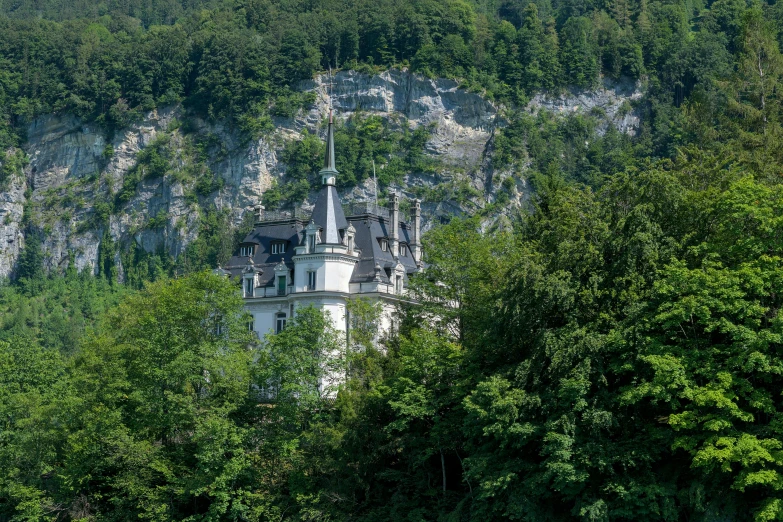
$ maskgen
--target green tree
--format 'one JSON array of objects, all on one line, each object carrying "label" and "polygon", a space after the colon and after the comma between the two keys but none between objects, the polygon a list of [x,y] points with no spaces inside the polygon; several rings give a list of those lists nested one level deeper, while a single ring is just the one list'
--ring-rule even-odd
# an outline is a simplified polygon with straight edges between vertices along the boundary
[{"label": "green tree", "polygon": [[684,454],[693,472],[691,487],[703,492],[704,501],[692,507],[698,511],[745,517],[749,508],[755,520],[775,520],[783,515],[783,500],[780,495],[782,437],[777,420],[781,406],[780,374],[783,370],[780,357],[783,344],[783,320],[779,292],[783,251],[773,238],[783,227],[780,205],[783,194],[780,186],[766,187],[747,177],[732,184],[715,202],[710,211],[719,224],[707,240],[694,248],[694,260],[672,259],[661,272],[649,309],[642,310],[627,338],[639,345],[641,371],[637,374],[638,382],[621,396],[622,402],[649,404],[673,432],[672,451]]},{"label": "green tree", "polygon": [[752,10],[745,16],[741,38],[738,66],[735,78],[728,86],[728,115],[740,118],[731,129],[744,143],[746,147],[758,147],[771,148],[771,143],[776,143],[780,135],[781,101],[778,86],[783,76],[783,58],[773,32],[759,10]]},{"label": "green tree", "polygon": [[[411,291],[420,304],[409,309],[411,316],[405,323],[415,324],[427,317],[439,332],[460,343],[466,343],[471,335],[487,335],[492,328],[491,318],[495,308],[494,293],[513,261],[512,239],[503,231],[489,236],[482,235],[480,220],[475,218],[461,220],[456,219],[426,235],[423,242],[424,262],[429,267],[421,274],[416,274],[411,283]],[[469,342],[477,342],[476,338]]]},{"label": "green tree", "polygon": [[130,296],[108,314],[104,326],[85,342],[84,348],[74,362],[75,386],[82,401],[70,427],[73,433],[64,452],[68,456],[61,474],[68,479],[74,498],[83,496],[98,513],[116,512],[158,520],[205,515],[217,520],[232,512],[254,512],[263,503],[253,492],[247,432],[235,419],[250,394],[251,335],[248,331],[240,297],[232,283],[204,272],[180,279],[159,281]]},{"label": "green tree", "polygon": [[61,485],[58,464],[64,456],[62,451],[67,435],[63,427],[68,421],[68,407],[76,398],[65,375],[65,364],[56,351],[43,349],[32,340],[16,336],[8,341],[0,341],[0,427],[0,499],[0,516],[12,520],[51,520],[57,517],[57,491]]},{"label": "green tree", "polygon": [[538,17],[538,10],[535,4],[530,3],[524,10],[524,21],[518,32],[519,50],[519,60],[523,67],[522,84],[528,94],[540,91],[544,87],[546,71],[552,65],[545,62],[544,51],[545,41],[544,28]]},{"label": "green tree", "polygon": [[578,87],[589,88],[596,82],[599,71],[592,24],[588,18],[582,17],[570,18],[560,31],[560,62],[563,68],[564,79],[569,83]]},{"label": "green tree", "polygon": [[44,273],[43,262],[42,240],[39,232],[33,231],[27,235],[23,251],[20,254],[17,266],[17,278],[32,281],[36,281],[41,279]]}]

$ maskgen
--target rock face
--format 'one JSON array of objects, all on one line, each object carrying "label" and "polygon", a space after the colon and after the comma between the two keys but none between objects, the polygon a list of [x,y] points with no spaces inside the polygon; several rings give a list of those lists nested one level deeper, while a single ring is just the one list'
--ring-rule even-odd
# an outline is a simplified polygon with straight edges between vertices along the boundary
[{"label": "rock face", "polygon": [[303,90],[315,90],[319,95],[319,102],[308,115],[307,123],[316,123],[328,108],[328,92],[331,85],[331,95],[335,109],[347,116],[357,111],[371,112],[383,116],[403,115],[413,126],[434,125],[435,130],[428,146],[429,152],[442,156],[451,163],[473,165],[480,163],[486,143],[496,125],[496,107],[478,95],[459,89],[455,81],[442,79],[432,80],[401,71],[388,71],[372,77],[351,71],[336,73],[331,82],[328,77],[320,76],[314,81],[302,85]]},{"label": "rock face", "polygon": [[[24,243],[24,238],[21,225],[23,216],[25,199],[25,192],[27,188],[26,180],[20,175],[14,175],[8,181],[8,185],[0,193],[0,277],[11,273],[15,265]],[[8,155],[14,152],[9,150]]]},{"label": "rock face", "polygon": [[[262,194],[276,182],[286,183],[286,166],[277,158],[286,140],[299,139],[303,131],[318,132],[329,108],[329,92],[337,118],[347,118],[358,111],[402,120],[412,127],[427,126],[433,131],[425,150],[442,165],[437,175],[410,172],[396,189],[409,197],[414,187],[435,188],[447,182],[472,187],[473,200],[461,203],[447,197],[423,203],[425,229],[440,215],[468,212],[494,199],[494,190],[509,173],[493,172],[491,162],[493,135],[504,123],[497,107],[479,95],[462,90],[453,80],[424,78],[404,71],[389,71],[373,76],[345,70],[330,78],[323,75],[302,84],[300,89],[316,93],[315,103],[292,118],[275,118],[275,131],[249,143],[231,129],[187,117],[179,105],[158,109],[110,138],[97,125],[85,124],[69,114],[40,117],[30,125],[25,151],[30,161],[22,175],[14,178],[0,196],[0,277],[11,276],[24,243],[22,217],[26,206],[31,225],[44,232],[43,250],[47,269],[63,268],[73,261],[78,270],[97,270],[101,240],[110,239],[116,245],[136,244],[149,252],[166,252],[175,257],[197,237],[200,212],[207,206],[231,210],[235,222],[260,202]],[[639,121],[627,107],[629,102],[641,95],[637,85],[607,85],[593,93],[574,93],[555,99],[536,96],[528,109],[563,112],[604,110],[607,122],[628,133],[634,133]],[[132,177],[139,174],[140,152],[163,139],[170,152],[165,175]],[[194,121],[198,134],[213,138],[206,161],[197,162],[180,122],[186,118]],[[181,173],[207,168],[221,183],[213,190],[194,196],[194,181]],[[371,199],[375,187],[369,180],[342,195],[346,201]],[[517,180],[512,204],[523,201],[528,192],[522,180]],[[116,203],[116,193],[126,184],[133,189],[130,198]],[[104,210],[114,201],[113,212]]]},{"label": "rock face", "polygon": [[558,96],[552,96],[541,94],[534,96],[527,108],[532,112],[544,110],[560,114],[590,114],[598,116],[602,124],[598,130],[602,135],[610,125],[627,134],[635,135],[640,123],[638,112],[633,106],[634,102],[640,100],[643,94],[640,83],[627,80],[616,82],[604,80],[599,88],[588,91],[572,89],[565,93]]}]

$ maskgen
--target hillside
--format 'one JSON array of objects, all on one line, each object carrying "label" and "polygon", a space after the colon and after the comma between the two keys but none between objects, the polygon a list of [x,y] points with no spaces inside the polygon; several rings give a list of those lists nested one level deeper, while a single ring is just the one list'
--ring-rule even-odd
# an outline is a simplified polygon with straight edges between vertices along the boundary
[{"label": "hillside", "polygon": [[[279,521],[770,522],[783,516],[783,2],[672,0],[551,1],[377,0],[0,0],[0,276],[0,318],[0,522],[254,522]],[[212,271],[249,227],[248,212],[259,200],[269,208],[312,203],[329,92],[337,110],[337,188],[348,201],[374,196],[373,165],[382,200],[393,190],[425,198],[424,264],[388,296],[399,301],[390,335],[378,339],[382,319],[376,302],[346,297],[346,312],[336,318],[315,307],[290,308],[285,291],[261,303],[279,331],[259,332],[234,281]],[[313,302],[307,264],[308,284],[299,302]],[[295,238],[286,224],[278,239]],[[337,392],[325,397],[326,376]],[[351,247],[325,244],[332,254]]]},{"label": "hillside", "polygon": [[[149,2],[62,2],[54,1],[0,3],[0,149],[4,149],[0,275],[14,275],[27,237],[39,237],[47,271],[71,264],[121,278],[155,257],[172,271],[188,272],[224,260],[235,235],[222,233],[241,225],[243,212],[262,200],[268,206],[306,204],[319,145],[316,139],[324,117],[325,70],[335,69],[335,104],[345,125],[341,140],[341,190],[351,198],[368,197],[373,162],[378,172],[381,199],[390,188],[424,198],[427,220],[468,213],[507,223],[532,190],[530,181],[538,174],[557,170],[564,179],[596,186],[603,177],[650,160],[675,155],[676,148],[701,139],[698,123],[686,116],[692,103],[729,96],[724,80],[731,74],[739,48],[742,8],[721,1],[714,5],[614,2],[610,4],[474,3],[458,0],[423,2]],[[760,13],[774,25],[779,18],[778,6],[760,6]],[[708,119],[730,121],[719,105]]]},{"label": "hillside", "polygon": [[[148,254],[163,254],[175,259],[198,237],[206,214],[220,213],[227,226],[239,226],[255,205],[312,204],[313,184],[322,154],[321,129],[327,110],[328,77],[319,74],[314,82],[304,82],[299,91],[315,100],[292,117],[275,116],[272,129],[257,139],[248,139],[224,122],[211,123],[188,115],[180,103],[154,110],[126,129],[117,129],[110,140],[102,128],[69,115],[37,117],[27,130],[23,150],[29,163],[10,181],[0,211],[5,217],[0,233],[6,240],[0,247],[0,275],[10,275],[24,243],[24,228],[43,231],[44,264],[48,270],[63,270],[72,262],[78,270],[97,271],[102,241],[117,246],[113,261],[120,281],[124,279],[122,253],[137,246]],[[484,212],[490,219],[518,208],[529,195],[529,165],[497,165],[494,137],[507,123],[500,109],[477,94],[466,92],[450,80],[431,80],[406,72],[392,71],[373,76],[348,71],[335,74],[331,86],[333,104],[344,127],[338,133],[337,151],[341,186],[345,201],[373,199],[375,190],[368,157],[375,156],[380,198],[392,189],[424,200],[425,229],[440,217]],[[527,109],[589,115],[597,107],[609,116],[586,116],[633,134],[638,126],[621,119],[612,121],[619,108],[642,94],[604,89],[551,100],[537,96]]]}]

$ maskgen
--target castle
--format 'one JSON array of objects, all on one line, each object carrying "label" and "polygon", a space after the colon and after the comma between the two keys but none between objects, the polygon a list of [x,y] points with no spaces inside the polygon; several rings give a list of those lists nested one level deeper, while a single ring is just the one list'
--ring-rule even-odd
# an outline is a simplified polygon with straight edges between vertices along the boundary
[{"label": "castle", "polygon": [[421,209],[419,200],[413,200],[411,220],[402,219],[399,196],[393,194],[389,209],[366,203],[343,206],[335,187],[338,172],[335,167],[334,138],[332,115],[330,110],[324,166],[320,171],[322,186],[311,213],[299,208],[287,211],[269,211],[257,206],[254,229],[244,238],[235,254],[224,268],[224,273],[241,279],[245,309],[254,317],[250,327],[261,337],[270,332],[280,332],[299,307],[312,305],[328,312],[334,327],[339,331],[349,335],[351,321],[347,304],[352,297],[364,297],[381,304],[379,335],[395,328],[395,305],[405,297],[409,276],[422,269],[421,226]]}]

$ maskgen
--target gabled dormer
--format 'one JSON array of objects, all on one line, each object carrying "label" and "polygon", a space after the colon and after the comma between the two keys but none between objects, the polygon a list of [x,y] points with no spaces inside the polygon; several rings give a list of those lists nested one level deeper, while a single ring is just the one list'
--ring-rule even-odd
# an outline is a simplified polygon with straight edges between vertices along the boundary
[{"label": "gabled dormer", "polygon": [[257,251],[258,243],[244,242],[240,244],[239,251],[239,256],[242,257],[253,258]]},{"label": "gabled dormer", "polygon": [[255,289],[258,285],[259,276],[263,273],[263,270],[258,268],[251,261],[242,269],[242,297],[249,298],[255,297]]}]

